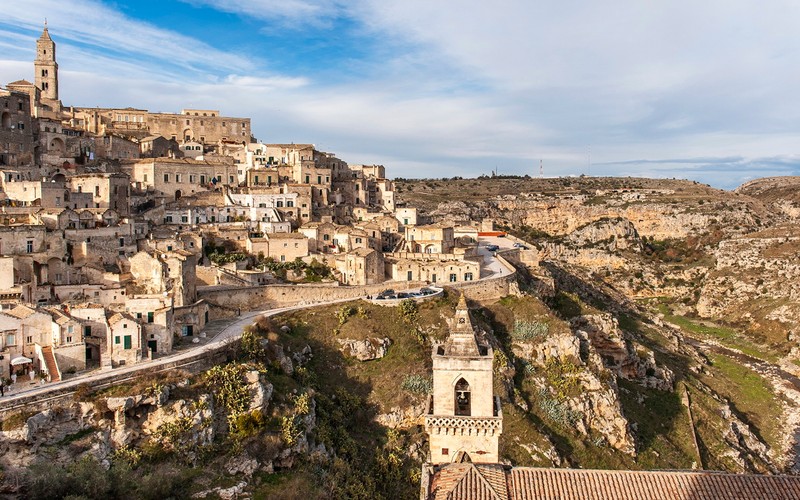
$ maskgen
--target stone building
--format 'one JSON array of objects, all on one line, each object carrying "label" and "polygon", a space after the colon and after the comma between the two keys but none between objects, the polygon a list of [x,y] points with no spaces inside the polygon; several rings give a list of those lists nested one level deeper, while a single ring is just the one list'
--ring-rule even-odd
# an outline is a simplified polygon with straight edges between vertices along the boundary
[{"label": "stone building", "polygon": [[184,159],[157,158],[142,160],[137,162],[123,164],[123,169],[128,171],[135,189],[152,190],[157,198],[178,199],[183,196],[206,191],[220,187],[224,184],[231,185],[237,184],[236,168],[233,164],[212,162],[200,160]]},{"label": "stone building", "polygon": [[141,326],[134,317],[127,313],[113,313],[108,317],[109,333],[111,340],[111,359],[114,366],[134,364],[142,360],[142,330]]},{"label": "stone building", "polygon": [[389,279],[395,281],[425,281],[433,283],[457,283],[476,280],[480,278],[480,263],[476,261],[463,259],[453,254],[436,254],[438,258],[430,258],[435,254],[423,254],[394,253],[385,255],[386,274]]},{"label": "stone building", "polygon": [[384,261],[382,253],[370,248],[359,248],[336,258],[336,268],[339,272],[341,277],[341,283],[351,285],[370,285],[380,283],[384,281]]},{"label": "stone building", "polygon": [[451,253],[455,246],[454,230],[452,226],[434,225],[429,225],[425,226],[420,226],[406,227],[405,231],[406,247],[409,252],[422,253],[439,253],[444,254]]},{"label": "stone building", "polygon": [[491,347],[478,342],[465,299],[462,295],[457,306],[448,337],[444,343],[434,345],[432,349],[433,373],[433,391],[428,412],[425,416],[425,428],[430,440],[429,463],[436,464],[455,462],[499,463],[499,438],[502,431],[502,412],[499,398],[493,395],[493,351]]},{"label": "stone building", "polygon": [[194,141],[204,145],[213,145],[222,140],[234,140],[244,144],[252,141],[249,118],[222,117],[218,110],[185,109],[178,113],[152,113],[147,110],[130,108],[93,108],[75,107],[70,109],[70,121],[91,134],[100,135],[111,133],[140,140],[150,136],[162,136],[180,143]]},{"label": "stone building", "polygon": [[93,173],[91,174],[81,174],[69,177],[68,181],[72,191],[79,193],[91,193],[93,197],[93,204],[91,208],[97,208],[112,209],[122,216],[129,215],[130,178],[126,174],[116,173]]},{"label": "stone building", "polygon": [[182,158],[182,151],[178,142],[174,139],[168,139],[162,136],[151,135],[139,140],[140,156],[144,158],[171,157],[178,158]]},{"label": "stone building", "polygon": [[13,167],[34,163],[34,133],[31,115],[31,106],[29,96],[23,92],[10,90],[0,89],[0,166],[8,165]]}]

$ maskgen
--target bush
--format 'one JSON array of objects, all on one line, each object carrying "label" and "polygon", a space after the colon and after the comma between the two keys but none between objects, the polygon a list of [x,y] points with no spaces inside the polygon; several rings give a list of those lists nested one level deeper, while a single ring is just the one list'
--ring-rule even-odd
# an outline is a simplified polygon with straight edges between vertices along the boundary
[{"label": "bush", "polygon": [[403,380],[401,384],[401,388],[413,394],[422,395],[426,395],[432,393],[432,379],[421,375],[407,375]]},{"label": "bush", "polygon": [[546,388],[542,388],[537,395],[537,404],[547,418],[554,422],[563,426],[571,426],[580,420],[580,414],[570,409],[567,404],[552,397]]},{"label": "bush", "polygon": [[410,323],[416,320],[418,315],[418,311],[417,304],[413,299],[404,299],[398,305],[401,315],[405,321]]},{"label": "bush", "polygon": [[514,326],[511,332],[511,337],[516,340],[523,340],[542,339],[546,337],[549,331],[549,327],[545,322],[531,321],[531,322],[516,320]]}]

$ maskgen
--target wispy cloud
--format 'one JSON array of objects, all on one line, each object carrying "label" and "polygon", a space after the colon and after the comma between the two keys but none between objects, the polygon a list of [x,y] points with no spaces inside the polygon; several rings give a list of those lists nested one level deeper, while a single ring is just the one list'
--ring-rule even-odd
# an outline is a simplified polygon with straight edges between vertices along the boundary
[{"label": "wispy cloud", "polygon": [[344,2],[333,0],[180,0],[181,2],[195,6],[209,7],[216,10],[250,17],[261,20],[279,20],[284,22],[285,27],[301,29],[311,26],[317,27],[328,23],[332,19],[342,14]]},{"label": "wispy cloud", "polygon": [[[34,35],[29,38],[32,42],[41,30],[44,16],[46,16],[54,36],[59,43],[68,44],[92,54],[103,53],[122,60],[136,59],[141,66],[158,66],[162,71],[170,69],[195,73],[199,71],[251,71],[255,69],[251,61],[237,54],[218,50],[196,39],[128,17],[96,0],[72,0],[65,2],[58,0],[28,0],[24,2],[6,2],[3,6],[3,17],[0,23],[0,30],[5,38],[14,36],[22,43],[18,30],[23,29]],[[96,63],[90,58],[83,62]],[[34,46],[29,42],[31,54]]]},{"label": "wispy cloud", "polygon": [[468,0],[386,2],[375,0],[181,0],[180,8],[208,17],[210,31],[216,18],[224,17],[243,46],[219,47],[213,39],[176,25],[135,19],[102,0],[75,0],[63,5],[55,0],[10,1],[0,25],[0,47],[7,48],[0,63],[0,82],[24,77],[19,61],[30,60],[45,11],[59,46],[63,97],[67,104],[132,106],[168,111],[189,107],[210,107],[235,116],[252,116],[255,134],[266,141],[314,142],[355,162],[386,163],[394,176],[479,175],[497,166],[504,172],[532,173],[543,158],[547,175],[591,173],[621,175],[685,176],[730,188],[738,179],[763,173],[796,172],[797,137],[800,132],[800,101],[795,96],[800,80],[797,64],[800,48],[794,22],[800,15],[800,4],[789,0],[775,0],[767,7],[753,0],[711,0],[700,3],[684,0],[648,5],[570,0],[556,3],[503,0],[498,4]]}]

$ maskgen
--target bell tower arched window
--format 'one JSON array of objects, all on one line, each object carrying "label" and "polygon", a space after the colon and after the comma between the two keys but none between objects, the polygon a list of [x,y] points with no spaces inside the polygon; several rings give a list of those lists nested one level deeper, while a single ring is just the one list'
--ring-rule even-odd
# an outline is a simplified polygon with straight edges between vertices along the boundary
[{"label": "bell tower arched window", "polygon": [[471,395],[469,383],[462,377],[455,385],[455,416],[471,416]]}]

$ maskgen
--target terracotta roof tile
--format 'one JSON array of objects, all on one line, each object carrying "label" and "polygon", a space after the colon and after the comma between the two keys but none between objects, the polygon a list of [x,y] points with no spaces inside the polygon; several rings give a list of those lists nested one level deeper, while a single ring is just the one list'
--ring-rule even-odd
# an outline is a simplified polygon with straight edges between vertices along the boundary
[{"label": "terracotta roof tile", "polygon": [[708,472],[641,471],[614,471],[558,469],[513,468],[509,475],[509,487],[511,500],[617,500],[703,500],[708,499],[753,500],[770,498],[776,500],[800,499],[800,477],[788,476],[751,475]]}]

